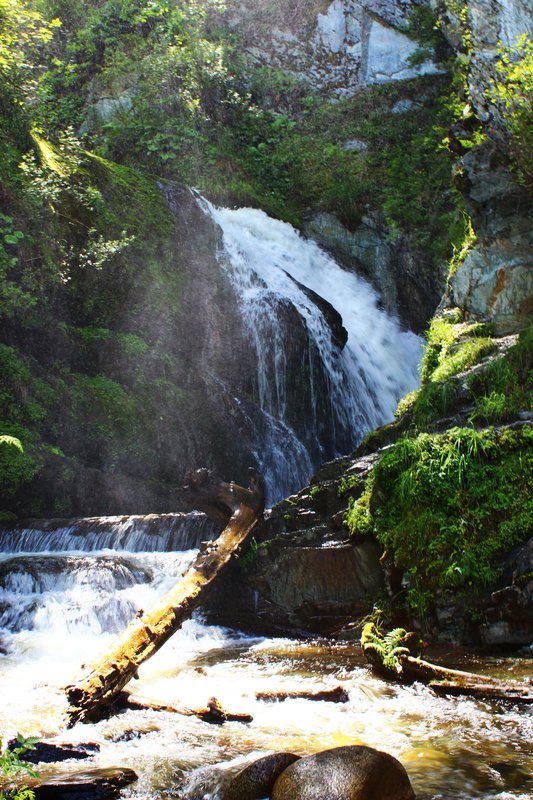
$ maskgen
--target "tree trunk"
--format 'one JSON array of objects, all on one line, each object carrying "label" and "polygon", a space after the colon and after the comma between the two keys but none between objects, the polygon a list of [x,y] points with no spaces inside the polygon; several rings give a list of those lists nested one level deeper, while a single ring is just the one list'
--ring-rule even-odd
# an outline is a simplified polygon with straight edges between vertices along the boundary
[{"label": "tree trunk", "polygon": [[417,638],[415,634],[407,633],[403,628],[396,628],[385,636],[372,621],[364,625],[361,640],[361,645],[365,656],[376,673],[387,679],[409,684],[419,681],[428,685],[438,694],[463,695],[492,700],[504,700],[512,702],[533,703],[533,686],[527,683],[505,682],[495,678],[448,668],[409,655],[407,645],[410,638]]},{"label": "tree trunk", "polygon": [[152,609],[133,621],[100,660],[92,665],[82,679],[65,689],[71,709],[68,715],[69,728],[79,721],[92,721],[101,717],[112,704],[125,685],[136,675],[139,666],[157,652],[191,615],[204,599],[210,587],[248,537],[258,520],[262,507],[261,486],[258,491],[252,479],[250,491],[230,484],[229,497],[232,493],[237,504],[225,528],[217,539],[206,546],[196,559],[193,565],[181,579]]}]

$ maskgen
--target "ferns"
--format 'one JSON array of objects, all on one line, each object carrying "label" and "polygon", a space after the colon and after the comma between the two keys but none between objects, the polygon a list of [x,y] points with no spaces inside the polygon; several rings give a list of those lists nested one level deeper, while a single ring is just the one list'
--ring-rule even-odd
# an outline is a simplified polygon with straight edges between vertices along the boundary
[{"label": "ferns", "polygon": [[392,630],[384,635],[374,622],[367,622],[363,628],[361,638],[361,644],[364,654],[368,657],[371,662],[383,667],[387,670],[399,673],[402,671],[401,657],[410,653],[409,649],[401,643],[406,641],[407,631],[403,628],[396,628]]}]

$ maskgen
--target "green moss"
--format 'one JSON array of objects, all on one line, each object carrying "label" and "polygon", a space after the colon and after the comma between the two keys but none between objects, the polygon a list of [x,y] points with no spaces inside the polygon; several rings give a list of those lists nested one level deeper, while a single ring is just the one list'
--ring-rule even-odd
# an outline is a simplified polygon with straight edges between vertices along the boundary
[{"label": "green moss", "polygon": [[519,411],[533,411],[533,325],[520,333],[518,342],[503,355],[489,363],[485,369],[469,378],[469,388],[474,400],[474,411],[470,420],[477,422],[498,422],[513,418]]},{"label": "green moss", "polygon": [[[458,315],[453,313],[445,316],[436,316],[431,320],[427,333],[427,342],[422,362],[421,373],[421,380],[423,385],[432,380],[440,380],[451,376],[473,364],[488,350],[488,341],[486,334],[490,330],[487,326],[481,327],[479,323],[463,323]],[[485,340],[480,346],[478,339],[481,333],[485,334]]]},{"label": "green moss", "polygon": [[392,554],[396,565],[408,572],[410,580],[408,598],[412,606],[424,605],[435,592],[463,593],[467,597],[494,581],[498,573],[498,558],[513,546],[522,542],[529,536],[533,526],[533,433],[529,427],[518,430],[476,430],[457,427],[441,435],[422,434],[415,438],[405,437],[385,452],[368,480],[363,495],[352,503],[345,520],[353,534],[374,533],[384,548]]}]

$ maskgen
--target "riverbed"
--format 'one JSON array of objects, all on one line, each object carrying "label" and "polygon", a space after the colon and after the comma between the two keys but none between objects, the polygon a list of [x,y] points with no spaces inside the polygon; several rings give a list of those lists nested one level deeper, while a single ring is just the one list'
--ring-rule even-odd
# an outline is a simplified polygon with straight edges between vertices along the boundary
[{"label": "riverbed", "polygon": [[[195,616],[144,666],[130,688],[140,695],[177,706],[202,707],[214,695],[230,712],[252,714],[253,722],[210,725],[195,718],[163,712],[129,711],[95,724],[79,725],[66,732],[63,719],[67,707],[61,688],[74,680],[82,665],[95,658],[139,610],[146,609],[172,585],[195,556],[196,550],[177,552],[98,550],[60,550],[60,539],[56,549],[37,552],[4,552],[0,557],[0,663],[1,729],[4,740],[16,733],[98,743],[101,751],[87,762],[69,762],[61,768],[76,770],[90,766],[130,766],[140,777],[123,795],[152,800],[171,798],[216,798],[219,765],[234,767],[264,753],[280,750],[304,754],[339,745],[364,744],[390,752],[404,764],[417,795],[445,800],[530,800],[533,796],[533,714],[527,708],[460,698],[439,698],[426,686],[400,687],[376,679],[364,665],[357,643],[261,637],[206,624],[200,615]],[[438,655],[449,664],[510,678],[526,678],[531,675],[532,659],[503,656],[472,656],[450,649]],[[298,699],[269,704],[256,699],[256,692],[314,690],[343,686],[350,700],[339,704]]]}]

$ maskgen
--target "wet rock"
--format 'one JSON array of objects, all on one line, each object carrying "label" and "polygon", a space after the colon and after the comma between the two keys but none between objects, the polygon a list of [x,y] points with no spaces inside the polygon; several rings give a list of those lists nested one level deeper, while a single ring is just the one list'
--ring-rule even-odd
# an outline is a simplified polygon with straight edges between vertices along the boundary
[{"label": "wet rock", "polygon": [[114,731],[105,737],[107,738],[115,743],[133,741],[151,733],[159,731],[160,727],[154,724],[150,724],[142,727],[129,728],[119,731]]},{"label": "wet rock", "polygon": [[235,775],[227,788],[223,793],[222,800],[259,800],[269,795],[279,775],[289,766],[298,760],[299,756],[289,753],[281,752],[265,756],[248,765]]},{"label": "wet rock", "polygon": [[438,303],[445,285],[444,277],[436,274],[435,267],[428,262],[427,253],[418,252],[410,246],[409,240],[402,236],[391,237],[390,232],[383,219],[377,214],[369,213],[362,218],[359,226],[354,230],[348,230],[335,215],[327,212],[316,212],[305,221],[304,234],[316,241],[348,270],[356,270],[369,278],[378,291],[384,307],[388,312],[396,314],[411,328],[418,332],[424,330]]},{"label": "wet rock", "polygon": [[301,759],[286,769],[276,781],[271,796],[271,800],[412,800],[415,796],[407,774],[401,763],[388,754],[365,746],[347,746],[324,751]]},{"label": "wet rock", "polygon": [[[92,742],[76,743],[52,742],[40,741],[33,748],[24,754],[24,761],[34,764],[41,763],[55,763],[73,759],[81,760],[91,758],[96,753],[100,751],[99,744]],[[12,750],[20,745],[15,738],[8,743],[8,748]]]},{"label": "wet rock", "polygon": [[493,646],[528,646],[531,642],[531,633],[533,629],[533,536],[528,542],[512,551],[503,566],[502,584],[500,588],[492,592],[485,611],[485,624],[480,632],[484,643]]}]

